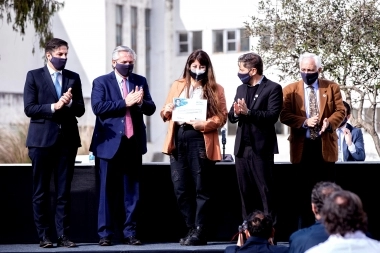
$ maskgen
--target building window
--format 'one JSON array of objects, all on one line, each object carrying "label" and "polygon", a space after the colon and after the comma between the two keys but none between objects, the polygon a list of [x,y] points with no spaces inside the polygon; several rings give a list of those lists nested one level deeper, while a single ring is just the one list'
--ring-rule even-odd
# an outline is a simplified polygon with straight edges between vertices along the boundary
[{"label": "building window", "polygon": [[131,47],[135,52],[137,55],[137,7],[131,7]]},{"label": "building window", "polygon": [[234,30],[214,30],[213,33],[213,52],[215,53],[238,52],[245,51],[249,51],[249,37],[245,36],[244,29],[236,29]]},{"label": "building window", "polygon": [[123,6],[121,5],[116,5],[116,46],[118,46],[122,45],[122,40],[123,22]]},{"label": "building window", "polygon": [[250,50],[249,41],[249,36],[250,35],[246,34],[246,30],[244,29],[240,29],[240,51],[248,51]]},{"label": "building window", "polygon": [[178,42],[179,48],[178,50],[179,54],[188,54],[198,49],[202,49],[202,31],[191,31],[189,32],[179,32],[178,35]]}]

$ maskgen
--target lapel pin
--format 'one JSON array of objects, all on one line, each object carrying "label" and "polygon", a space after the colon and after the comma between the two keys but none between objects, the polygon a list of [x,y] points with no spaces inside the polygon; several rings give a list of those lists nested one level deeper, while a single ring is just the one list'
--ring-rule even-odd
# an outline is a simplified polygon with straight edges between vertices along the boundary
[{"label": "lapel pin", "polygon": [[323,97],[326,97],[326,94],[323,94]]}]

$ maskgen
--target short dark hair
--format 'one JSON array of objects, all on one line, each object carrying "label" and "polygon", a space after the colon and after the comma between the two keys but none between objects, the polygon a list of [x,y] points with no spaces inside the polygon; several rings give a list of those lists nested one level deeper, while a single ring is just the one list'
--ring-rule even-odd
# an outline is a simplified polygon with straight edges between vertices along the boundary
[{"label": "short dark hair", "polygon": [[247,222],[247,228],[251,236],[255,236],[263,238],[268,239],[271,237],[273,229],[273,220],[271,216],[270,215],[258,210],[255,211],[248,215]]},{"label": "short dark hair", "polygon": [[238,59],[238,63],[243,63],[243,66],[248,69],[256,68],[259,75],[262,75],[263,73],[263,62],[261,58],[258,54],[254,53],[248,53],[241,55]]},{"label": "short dark hair", "polygon": [[324,200],[333,192],[342,190],[342,188],[338,185],[332,182],[324,181],[320,182],[319,182],[313,187],[311,197],[311,202],[315,205],[316,209],[316,213],[319,214],[324,204]]},{"label": "short dark hair", "polygon": [[364,212],[362,203],[359,197],[355,193],[348,191],[343,190],[332,193],[325,201],[325,203],[321,211],[322,220],[326,229],[329,234],[339,234],[343,236],[347,233],[358,231],[367,232],[367,225],[368,225],[366,212]]},{"label": "short dark hair", "polygon": [[346,109],[346,116],[351,114],[351,108],[349,104],[347,102],[343,101],[343,103]]},{"label": "short dark hair", "polygon": [[68,50],[68,43],[65,41],[61,39],[57,38],[54,38],[52,39],[46,43],[45,48],[45,55],[47,52],[51,53],[57,49],[62,46],[66,46]]}]

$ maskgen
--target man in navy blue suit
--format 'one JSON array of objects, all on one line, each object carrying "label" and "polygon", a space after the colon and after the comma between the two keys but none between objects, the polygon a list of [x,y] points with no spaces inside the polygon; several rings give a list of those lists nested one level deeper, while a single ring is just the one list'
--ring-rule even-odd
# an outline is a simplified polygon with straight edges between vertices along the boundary
[{"label": "man in navy blue suit", "polygon": [[135,52],[130,48],[123,46],[117,46],[112,53],[112,65],[115,70],[110,73],[96,78],[93,82],[91,98],[92,109],[97,118],[90,148],[96,158],[96,166],[99,170],[100,180],[100,190],[98,216],[98,234],[100,238],[99,245],[104,246],[110,246],[114,234],[113,221],[117,216],[115,210],[117,209],[119,192],[122,193],[122,206],[125,214],[123,224],[124,243],[131,245],[140,245],[141,241],[136,238],[136,232],[137,208],[139,200],[139,176],[142,166],[142,155],[147,152],[146,126],[143,120],[143,115],[151,116],[157,108],[150,95],[146,78],[132,72],[136,58]]},{"label": "man in navy blue suit", "polygon": [[318,244],[327,240],[329,236],[324,226],[321,221],[321,211],[323,206],[324,200],[334,192],[342,190],[341,187],[331,182],[318,182],[313,188],[311,196],[312,210],[315,216],[316,221],[315,224],[309,227],[301,229],[295,232],[290,236],[289,243],[289,253],[303,253],[310,248]]},{"label": "man in navy blue suit", "polygon": [[47,63],[45,67],[28,71],[24,88],[24,112],[30,119],[30,123],[26,142],[32,162],[33,174],[33,202],[34,220],[40,240],[40,247],[47,248],[54,247],[51,241],[50,214],[50,179],[53,172],[56,194],[55,222],[58,239],[57,246],[70,247],[75,247],[76,244],[68,239],[70,220],[70,193],[76,155],[81,143],[76,117],[81,117],[85,111],[80,78],[77,73],[64,69],[67,60],[68,48],[67,41],[55,38],[46,43],[45,52]]},{"label": "man in navy blue suit", "polygon": [[346,112],[346,116],[339,128],[336,129],[338,137],[338,162],[349,161],[364,161],[366,156],[365,153],[364,143],[363,136],[361,129],[354,127],[347,122],[351,116],[351,107],[347,102],[343,101],[345,108]]}]

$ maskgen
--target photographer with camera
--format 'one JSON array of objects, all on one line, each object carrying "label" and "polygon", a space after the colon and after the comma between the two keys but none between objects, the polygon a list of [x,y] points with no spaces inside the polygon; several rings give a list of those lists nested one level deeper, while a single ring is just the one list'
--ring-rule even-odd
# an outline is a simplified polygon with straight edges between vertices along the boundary
[{"label": "photographer with camera", "polygon": [[[279,246],[273,245],[274,230],[272,217],[259,210],[256,210],[249,215],[247,220],[239,227],[239,237],[237,245],[233,246],[229,246],[225,248],[225,253],[233,253],[237,252],[242,253],[256,252],[265,253],[284,253],[288,252],[288,248],[284,246]],[[244,243],[244,236],[247,239]]]}]

